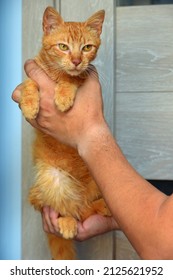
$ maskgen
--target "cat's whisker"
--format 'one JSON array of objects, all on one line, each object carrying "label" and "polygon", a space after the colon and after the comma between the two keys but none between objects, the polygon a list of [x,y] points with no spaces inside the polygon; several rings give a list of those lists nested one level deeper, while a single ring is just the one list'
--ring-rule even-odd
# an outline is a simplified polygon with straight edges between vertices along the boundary
[{"label": "cat's whisker", "polygon": [[87,69],[85,71],[85,75],[90,76],[90,75],[94,78],[98,79],[99,78],[101,84],[105,87],[107,87],[107,78],[105,74],[99,70],[98,73],[96,69],[96,68],[91,65],[89,65]]},{"label": "cat's whisker", "polygon": [[98,74],[96,71],[95,75],[99,76],[99,79],[102,85],[103,83],[105,87],[107,84],[107,75],[106,77],[105,73],[101,72],[100,68],[98,72]]},{"label": "cat's whisker", "polygon": [[62,66],[55,64],[57,63],[51,62],[53,63],[49,62],[49,64],[42,62],[43,68],[45,71],[45,72],[50,73],[50,71],[53,76],[57,76],[58,73],[58,76],[62,76],[66,71],[65,70],[65,66],[61,65]]},{"label": "cat's whisker", "polygon": [[100,70],[99,72],[99,78],[101,83],[104,84],[105,88],[106,87],[108,83],[107,76],[106,77],[105,73],[101,72]]},{"label": "cat's whisker", "polygon": [[85,74],[89,76],[90,75],[94,78],[98,79],[98,74],[95,68],[91,65],[90,64],[86,70],[85,69]]}]

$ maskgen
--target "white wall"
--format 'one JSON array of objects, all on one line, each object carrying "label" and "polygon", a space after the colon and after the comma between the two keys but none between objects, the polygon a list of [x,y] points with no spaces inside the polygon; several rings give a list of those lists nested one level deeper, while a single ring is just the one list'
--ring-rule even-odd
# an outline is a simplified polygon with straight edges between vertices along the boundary
[{"label": "white wall", "polygon": [[21,62],[21,27],[22,11],[21,13],[22,5],[21,0],[8,0],[4,1],[1,1],[0,12],[0,91],[0,259],[21,259],[21,113],[17,106],[11,99],[11,94],[16,85],[21,82],[22,67]]}]

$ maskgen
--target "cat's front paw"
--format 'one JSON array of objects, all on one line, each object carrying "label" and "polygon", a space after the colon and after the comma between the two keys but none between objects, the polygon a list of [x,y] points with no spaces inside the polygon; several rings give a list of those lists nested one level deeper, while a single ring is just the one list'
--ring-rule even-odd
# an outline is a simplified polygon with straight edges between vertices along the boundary
[{"label": "cat's front paw", "polygon": [[74,85],[70,84],[65,84],[63,85],[57,85],[57,87],[55,89],[55,103],[58,109],[62,112],[66,111],[72,107],[74,102],[75,97],[77,89],[78,88]]},{"label": "cat's front paw", "polygon": [[37,86],[35,82],[29,79],[23,83],[23,85],[21,97],[20,106],[23,114],[26,119],[35,119],[38,113],[39,109],[39,94]]},{"label": "cat's front paw", "polygon": [[72,217],[62,217],[58,218],[58,225],[59,231],[63,237],[63,238],[67,239],[71,239],[75,237],[77,234],[77,221]]}]

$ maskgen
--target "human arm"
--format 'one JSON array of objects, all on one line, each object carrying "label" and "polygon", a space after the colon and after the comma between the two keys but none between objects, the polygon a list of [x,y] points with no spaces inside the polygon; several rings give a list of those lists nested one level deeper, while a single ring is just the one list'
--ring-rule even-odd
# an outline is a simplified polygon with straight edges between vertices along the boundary
[{"label": "human arm", "polygon": [[[79,241],[83,241],[90,238],[107,232],[110,231],[119,229],[119,227],[113,217],[108,217],[102,216],[98,214],[94,214],[96,215],[92,215],[82,222],[78,221],[77,224],[77,235],[75,236],[75,240]],[[58,224],[58,220],[59,216],[58,213],[48,206],[44,206],[46,207],[43,207],[42,216],[43,228],[45,232],[50,233],[57,235],[61,235],[59,233]]]},{"label": "human arm", "polygon": [[[113,216],[119,225],[121,229],[125,234],[142,259],[173,259],[173,223],[172,219],[173,215],[173,196],[168,197],[156,189],[139,175],[128,162],[117,144],[112,137],[110,131],[105,132],[101,135],[95,136],[89,136],[89,139],[94,139],[95,143],[91,140],[89,145],[88,142],[82,144],[80,155],[84,158],[92,173],[111,211]],[[97,158],[97,165],[95,163]]]},{"label": "human arm", "polygon": [[[29,76],[37,81],[39,85],[41,94],[41,105],[39,115],[36,120],[31,121],[31,124],[58,139],[76,148],[81,156],[88,166],[104,197],[115,219],[134,247],[140,256],[145,259],[173,259],[173,196],[168,197],[156,189],[140,176],[127,161],[117,143],[113,137],[107,125],[103,115],[102,107],[101,88],[98,80],[94,79],[90,76],[85,84],[78,91],[76,99],[73,108],[67,112],[62,114],[55,109],[53,102],[53,83],[49,80],[45,74],[38,71],[36,74],[34,69],[38,69],[31,63],[27,65],[27,72]],[[13,97],[17,102],[16,96],[14,92]]]}]

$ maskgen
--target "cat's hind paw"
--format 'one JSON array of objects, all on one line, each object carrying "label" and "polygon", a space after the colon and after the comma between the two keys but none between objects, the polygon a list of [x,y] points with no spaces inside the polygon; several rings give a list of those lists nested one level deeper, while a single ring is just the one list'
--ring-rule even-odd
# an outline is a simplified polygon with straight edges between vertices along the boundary
[{"label": "cat's hind paw", "polygon": [[58,226],[60,234],[66,239],[70,239],[74,238],[77,234],[77,221],[72,217],[62,217],[58,218]]},{"label": "cat's hind paw", "polygon": [[104,216],[112,216],[112,215],[105,202],[103,198],[101,198],[95,201],[93,201],[92,206],[96,213]]}]

